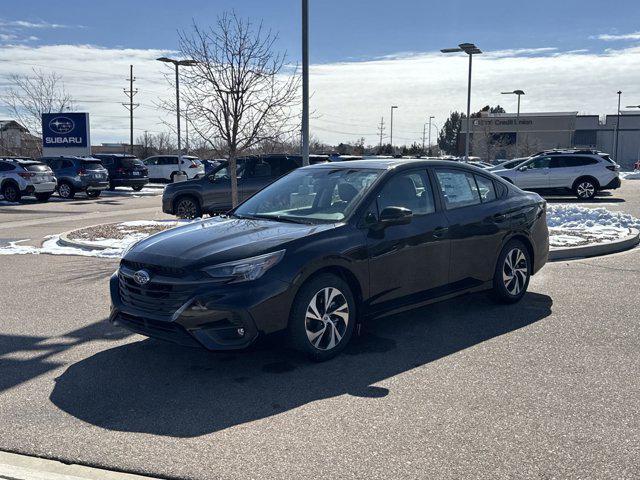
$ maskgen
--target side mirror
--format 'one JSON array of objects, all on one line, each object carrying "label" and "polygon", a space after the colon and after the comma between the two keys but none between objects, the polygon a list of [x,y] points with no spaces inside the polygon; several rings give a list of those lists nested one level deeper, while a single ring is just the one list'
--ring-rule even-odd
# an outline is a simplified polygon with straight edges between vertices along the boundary
[{"label": "side mirror", "polygon": [[412,218],[413,213],[410,209],[402,207],[391,206],[385,208],[380,214],[379,224],[384,228],[385,227],[395,225],[405,225],[410,223]]}]

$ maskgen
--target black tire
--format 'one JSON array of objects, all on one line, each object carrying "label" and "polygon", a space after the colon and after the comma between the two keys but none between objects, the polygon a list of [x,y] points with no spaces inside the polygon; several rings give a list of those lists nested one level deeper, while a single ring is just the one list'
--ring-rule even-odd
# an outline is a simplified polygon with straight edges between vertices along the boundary
[{"label": "black tire", "polygon": [[143,186],[144,185],[135,185],[137,186],[133,186],[132,189],[137,192],[142,190]]},{"label": "black tire", "polygon": [[58,194],[61,198],[68,199],[73,199],[75,195],[75,191],[73,187],[70,183],[66,182],[61,182],[58,186]]},{"label": "black tire", "polygon": [[503,248],[498,258],[493,280],[493,288],[492,293],[495,299],[502,303],[516,303],[524,296],[527,290],[531,274],[531,260],[529,252],[527,248],[522,241],[516,240],[510,240]]},{"label": "black tire", "polygon": [[200,203],[195,197],[189,196],[183,196],[176,199],[174,203],[174,214],[180,218],[189,219],[198,218],[202,217],[202,211]]},{"label": "black tire", "polygon": [[89,198],[97,198],[100,196],[101,192],[100,190],[93,190],[89,191],[86,191],[86,196]]},{"label": "black tire", "polygon": [[114,186],[116,185],[112,185],[114,184],[110,182],[109,185],[108,190],[110,191],[114,191],[116,187]]},{"label": "black tire", "polygon": [[580,200],[585,201],[593,199],[596,196],[598,188],[598,183],[594,179],[587,177],[577,179],[573,187],[573,191],[579,201]]},{"label": "black tire", "polygon": [[4,184],[2,188],[2,194],[4,198],[7,202],[14,203],[19,202],[22,196],[19,187],[13,181],[9,181]]},{"label": "black tire", "polygon": [[[357,319],[356,302],[348,284],[339,277],[329,273],[325,273],[316,276],[305,282],[297,294],[291,310],[288,327],[288,338],[292,347],[308,356],[311,360],[319,362],[329,360],[342,352],[347,345],[353,333]],[[324,289],[332,289],[330,295],[335,295],[328,306],[341,314],[328,314],[324,304]],[[316,310],[321,317],[317,320],[313,318],[312,303],[314,301]],[[343,316],[346,312],[346,322]],[[317,336],[312,340],[313,334]]]},{"label": "black tire", "polygon": [[52,192],[49,192],[45,193],[35,193],[34,195],[38,202],[47,202],[51,196],[52,194]]}]

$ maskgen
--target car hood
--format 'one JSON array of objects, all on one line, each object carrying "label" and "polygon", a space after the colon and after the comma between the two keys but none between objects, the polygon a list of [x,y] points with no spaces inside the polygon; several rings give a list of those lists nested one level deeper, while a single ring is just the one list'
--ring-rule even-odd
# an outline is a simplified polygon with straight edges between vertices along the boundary
[{"label": "car hood", "polygon": [[297,224],[266,220],[254,220],[223,217],[217,217],[209,219],[197,221],[153,235],[135,244],[123,257],[130,261],[179,268],[203,265],[211,265],[254,256],[276,250],[294,240],[330,229],[335,227],[339,224]]}]

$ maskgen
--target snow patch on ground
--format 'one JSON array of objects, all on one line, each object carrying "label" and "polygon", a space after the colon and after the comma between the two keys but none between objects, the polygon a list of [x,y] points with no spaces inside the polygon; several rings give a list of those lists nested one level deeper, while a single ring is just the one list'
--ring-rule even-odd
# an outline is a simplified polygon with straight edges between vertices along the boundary
[{"label": "snow patch on ground", "polygon": [[164,189],[144,187],[141,191],[135,191],[127,187],[121,189],[117,188],[111,191],[109,190],[103,190],[101,195],[110,196],[129,196],[133,197],[150,196],[155,196],[162,195]]},{"label": "snow patch on ground", "polygon": [[49,238],[43,243],[42,247],[38,247],[27,245],[21,245],[21,243],[30,241],[27,239],[9,242],[7,246],[0,247],[0,255],[13,255],[36,254],[65,255],[70,255],[94,257],[115,258],[119,258],[123,252],[123,248],[118,248],[99,250],[87,250],[64,246],[58,244],[59,236],[55,235]]},{"label": "snow patch on ground", "polygon": [[620,178],[624,180],[640,180],[640,170],[635,170],[637,171],[629,172],[620,172]]},{"label": "snow patch on ground", "polygon": [[615,212],[602,208],[588,208],[566,204],[558,204],[556,205],[548,205],[547,215],[550,237],[549,241],[551,247],[564,247],[606,243],[627,237],[640,229],[640,220],[631,215],[620,212]]}]

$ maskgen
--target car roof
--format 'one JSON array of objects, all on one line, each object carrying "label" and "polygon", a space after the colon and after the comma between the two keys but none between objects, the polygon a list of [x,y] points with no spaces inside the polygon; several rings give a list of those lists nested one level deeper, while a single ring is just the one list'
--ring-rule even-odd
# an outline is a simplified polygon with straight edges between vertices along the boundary
[{"label": "car roof", "polygon": [[303,168],[316,168],[331,169],[340,168],[351,169],[356,168],[369,169],[388,170],[401,168],[424,167],[466,168],[470,171],[479,172],[486,172],[485,170],[462,162],[455,162],[448,160],[438,160],[406,159],[399,158],[395,159],[376,159],[354,160],[340,162],[340,161],[307,166]]}]

